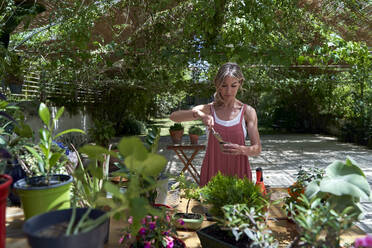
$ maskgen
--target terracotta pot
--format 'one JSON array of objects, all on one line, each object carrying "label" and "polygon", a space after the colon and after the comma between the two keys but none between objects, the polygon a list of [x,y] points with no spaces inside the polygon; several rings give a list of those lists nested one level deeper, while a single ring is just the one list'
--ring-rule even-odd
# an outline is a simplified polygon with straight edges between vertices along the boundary
[{"label": "terracotta pot", "polygon": [[190,143],[193,144],[198,144],[198,140],[199,136],[195,134],[189,134],[190,139]]},{"label": "terracotta pot", "polygon": [[181,144],[182,138],[184,131],[185,130],[169,130],[171,137],[172,140],[174,144]]}]

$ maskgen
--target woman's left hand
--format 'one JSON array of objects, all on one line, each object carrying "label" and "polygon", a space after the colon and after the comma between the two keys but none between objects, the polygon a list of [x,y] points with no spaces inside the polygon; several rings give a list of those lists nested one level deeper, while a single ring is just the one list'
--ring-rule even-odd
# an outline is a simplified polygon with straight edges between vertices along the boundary
[{"label": "woman's left hand", "polygon": [[235,155],[243,155],[244,153],[243,148],[242,146],[237,144],[227,143],[228,144],[223,144],[223,148],[222,151],[224,154]]}]

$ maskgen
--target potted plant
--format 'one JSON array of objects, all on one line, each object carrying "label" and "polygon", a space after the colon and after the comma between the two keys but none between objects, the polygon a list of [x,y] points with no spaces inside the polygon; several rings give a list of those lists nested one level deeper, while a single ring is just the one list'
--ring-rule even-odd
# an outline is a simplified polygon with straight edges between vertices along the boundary
[{"label": "potted plant", "polygon": [[283,207],[288,217],[288,221],[292,221],[293,215],[296,211],[289,211],[288,205],[289,206],[292,204],[301,205],[303,201],[299,200],[299,197],[304,194],[307,186],[310,182],[317,179],[321,179],[324,175],[324,169],[314,168],[307,169],[300,167],[296,177],[296,181],[287,189],[289,195],[290,196],[285,198]]},{"label": "potted plant", "polygon": [[21,203],[23,208],[26,219],[38,214],[57,209],[70,208],[70,186],[72,182],[72,176],[68,175],[51,175],[52,168],[57,165],[62,155],[62,152],[53,152],[52,148],[53,144],[53,140],[64,134],[72,132],[79,132],[84,133],[84,131],[77,129],[72,129],[66,130],[54,135],[55,124],[58,119],[62,116],[64,109],[63,107],[58,110],[55,117],[51,118],[50,112],[47,106],[43,103],[41,103],[39,109],[39,115],[45,126],[46,127],[40,129],[40,141],[38,147],[40,148],[40,152],[30,146],[26,146],[26,149],[38,160],[38,168],[42,176],[27,178],[17,181],[14,185],[21,199]]},{"label": "potted plant", "polygon": [[189,208],[189,204],[192,199],[195,200],[199,200],[200,198],[200,189],[196,183],[188,180],[186,179],[184,174],[182,173],[178,178],[179,183],[179,187],[181,191],[181,197],[187,199],[186,209],[186,212],[179,212],[175,214],[175,218],[178,219],[183,219],[182,226],[180,222],[176,222],[176,227],[179,228],[191,230],[196,230],[200,228],[202,223],[204,219],[203,215],[202,215],[198,213],[190,213],[188,212]]},{"label": "potted plant", "polygon": [[17,107],[9,103],[4,95],[0,93],[0,123],[3,125],[0,129],[0,247],[5,247],[6,227],[5,227],[7,199],[9,193],[9,189],[13,181],[12,177],[4,173],[5,169],[7,169],[9,165],[9,161],[13,161],[15,156],[15,148],[18,143],[22,138],[22,134],[26,133],[23,128],[25,125],[19,121],[15,120],[19,118],[14,118],[12,111],[18,109]]},{"label": "potted plant", "polygon": [[[88,155],[89,165],[84,165],[78,152],[72,144],[73,149],[77,155],[78,159],[78,164],[73,173],[74,179],[73,193],[74,197],[73,202],[82,208],[73,208],[53,211],[37,215],[27,220],[24,226],[24,231],[27,235],[31,247],[80,247],[94,247],[101,248],[108,239],[111,213],[114,213],[113,209],[107,208],[98,202],[99,197],[107,194],[103,187],[108,180],[108,165],[111,155],[115,155],[111,151],[95,145],[86,145],[80,149],[80,152]],[[69,225],[64,224],[69,222]]]},{"label": "potted plant", "polygon": [[243,247],[257,247],[274,248],[278,247],[278,244],[271,235],[265,222],[268,217],[268,213],[264,214],[253,207],[249,208],[246,204],[236,204],[232,205],[226,205],[221,208],[224,214],[223,218],[218,219],[216,224],[211,225],[202,229],[196,231],[202,247],[232,248]]},{"label": "potted plant", "polygon": [[169,127],[169,130],[171,138],[174,144],[181,144],[182,138],[184,131],[184,126],[180,123],[174,123],[173,125]]},{"label": "potted plant", "polygon": [[104,248],[104,242],[107,236],[109,226],[108,222],[109,218],[109,214],[101,210],[88,208],[75,208],[52,211],[34,216],[28,219],[23,226],[23,230],[27,237],[29,245],[33,248],[50,248],[48,247],[59,248],[69,247],[74,248]]},{"label": "potted plant", "polygon": [[340,247],[340,235],[347,230],[352,227],[354,223],[362,217],[363,211],[359,203],[362,199],[369,200],[371,197],[371,189],[365,175],[354,160],[348,157],[345,162],[339,161],[335,161],[327,166],[324,177],[312,181],[307,185],[304,196],[300,197],[301,206],[294,204],[287,207],[293,212],[296,212],[293,219],[298,226],[300,230],[299,234],[292,243],[291,247]]},{"label": "potted plant", "polygon": [[[171,213],[166,209],[162,209],[159,213],[155,214],[148,215],[141,220],[141,225],[138,232],[134,237],[131,233],[131,226],[133,223],[133,217],[129,217],[128,220],[129,225],[123,229],[123,234],[118,242],[124,247],[153,247],[166,248],[170,247],[177,248],[186,248],[185,243],[177,237],[177,235],[174,224],[175,220],[171,218]],[[178,220],[175,222],[182,222],[182,220]]]},{"label": "potted plant", "polygon": [[[221,225],[215,224],[209,227],[204,228],[197,231],[198,235],[203,247],[236,247],[241,242],[249,244],[261,235],[260,232],[256,238],[247,231],[243,231],[248,235],[247,240],[241,241],[236,240],[231,243],[220,240],[224,237],[223,235],[228,234],[231,236],[237,231],[235,227],[233,228],[226,224],[230,223],[230,219],[226,223],[225,218],[227,219],[232,210],[226,214],[226,206],[240,204],[239,210],[234,210],[232,214],[236,215],[240,210],[245,216],[247,212],[250,215],[244,218],[250,222],[245,224],[250,230],[255,224],[257,229],[261,231],[256,222],[259,221],[264,222],[265,220],[264,216],[267,214],[268,196],[269,195],[263,196],[259,187],[257,186],[247,178],[241,179],[236,177],[226,176],[222,175],[220,172],[210,180],[207,185],[202,188],[201,191],[203,202],[210,205],[209,211],[213,216],[214,220],[217,220]],[[255,216],[255,221],[250,220]]]},{"label": "potted plant", "polygon": [[247,204],[248,207],[254,207],[258,211],[264,212],[264,208],[267,204],[269,195],[263,196],[261,193],[260,188],[248,179],[246,178],[242,179],[235,177],[222,175],[219,171],[208,183],[208,184],[201,189],[203,204],[211,205],[209,211],[214,217],[221,218],[223,217],[223,212],[222,208],[224,205],[243,204]]},{"label": "potted plant", "polygon": [[199,136],[201,136],[203,133],[202,129],[199,127],[195,125],[194,125],[190,127],[188,131],[190,139],[190,143],[193,144],[198,144],[198,140]]},{"label": "potted plant", "polygon": [[[104,188],[113,195],[113,199],[107,199],[102,197],[97,200],[102,204],[107,205],[111,208],[110,212],[115,211],[114,218],[123,220],[129,223],[128,228],[123,229],[123,238],[121,242],[123,246],[141,247],[140,244],[144,244],[149,240],[141,239],[136,243],[136,239],[128,240],[129,237],[140,237],[142,228],[146,228],[146,234],[147,238],[154,237],[157,244],[164,244],[164,242],[171,242],[170,233],[166,233],[173,224],[169,222],[171,208],[164,212],[164,208],[160,205],[153,203],[153,194],[158,185],[157,178],[164,169],[167,162],[164,157],[154,152],[157,149],[149,149],[149,146],[145,146],[138,137],[126,137],[121,140],[118,145],[119,156],[117,156],[120,166],[120,170],[114,172],[115,175],[121,176],[129,179],[127,183],[127,190],[121,193],[117,185],[110,182],[105,183]],[[159,219],[159,223],[152,223],[150,229],[150,222],[154,222],[155,219]],[[171,235],[172,239],[176,238]],[[144,225],[144,221],[148,221]],[[163,211],[158,208],[159,206]]]}]

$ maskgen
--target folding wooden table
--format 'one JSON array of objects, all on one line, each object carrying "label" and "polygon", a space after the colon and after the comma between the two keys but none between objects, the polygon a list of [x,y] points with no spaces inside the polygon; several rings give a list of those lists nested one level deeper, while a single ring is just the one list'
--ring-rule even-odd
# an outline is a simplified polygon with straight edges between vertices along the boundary
[{"label": "folding wooden table", "polygon": [[[175,152],[184,165],[184,167],[182,170],[182,172],[188,171],[194,179],[199,186],[200,184],[200,174],[196,169],[192,163],[192,162],[195,157],[201,150],[205,150],[205,145],[193,144],[173,144],[175,145],[171,145],[167,146],[167,149],[172,150]],[[191,150],[192,152],[191,156],[189,158],[185,152],[187,150]]]}]

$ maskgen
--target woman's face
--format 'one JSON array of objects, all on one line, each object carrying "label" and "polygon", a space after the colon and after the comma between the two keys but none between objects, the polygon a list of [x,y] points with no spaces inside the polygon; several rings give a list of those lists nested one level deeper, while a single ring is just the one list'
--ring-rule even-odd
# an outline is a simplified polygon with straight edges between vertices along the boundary
[{"label": "woman's face", "polygon": [[240,86],[240,82],[237,78],[228,76],[229,77],[226,77],[224,81],[219,88],[219,92],[224,100],[225,101],[234,100],[236,96]]}]

